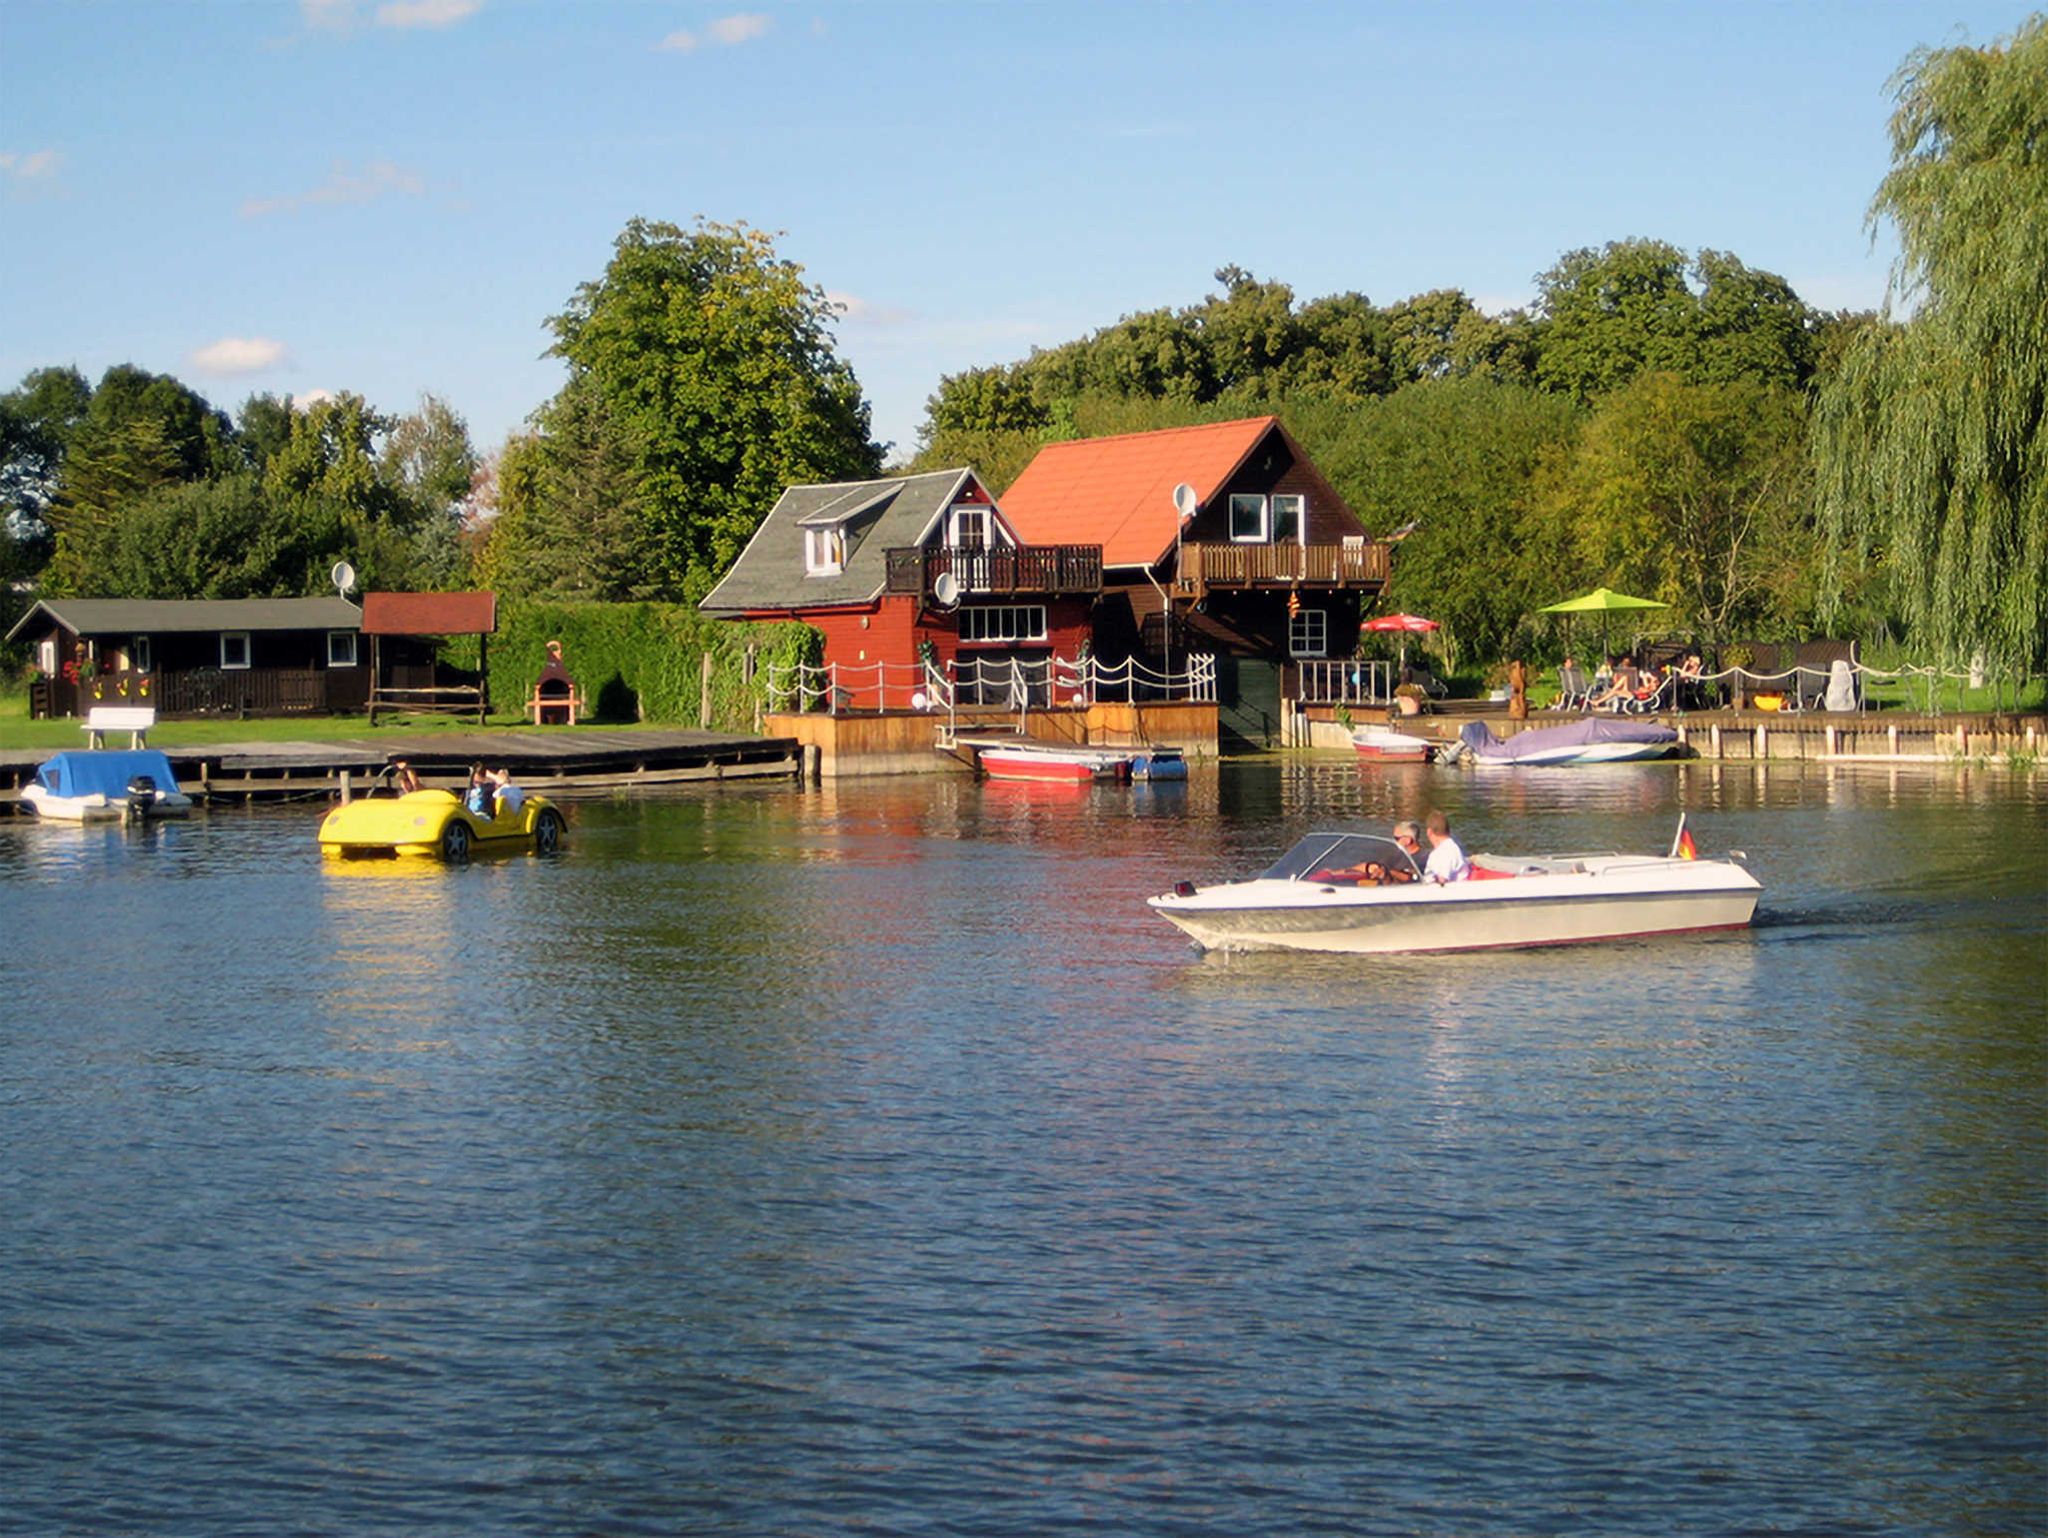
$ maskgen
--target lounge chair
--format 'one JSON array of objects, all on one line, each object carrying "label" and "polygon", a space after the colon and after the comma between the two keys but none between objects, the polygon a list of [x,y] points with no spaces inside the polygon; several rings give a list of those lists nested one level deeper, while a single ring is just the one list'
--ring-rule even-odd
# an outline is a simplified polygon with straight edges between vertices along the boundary
[{"label": "lounge chair", "polygon": [[1580,711],[1585,709],[1592,695],[1592,682],[1583,671],[1574,664],[1560,669],[1559,680],[1559,694],[1552,707],[1557,710]]}]

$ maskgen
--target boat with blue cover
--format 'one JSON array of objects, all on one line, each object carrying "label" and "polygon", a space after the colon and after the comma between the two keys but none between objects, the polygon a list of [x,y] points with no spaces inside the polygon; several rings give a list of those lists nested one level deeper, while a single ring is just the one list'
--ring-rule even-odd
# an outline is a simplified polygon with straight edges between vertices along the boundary
[{"label": "boat with blue cover", "polygon": [[190,812],[192,799],[179,789],[167,755],[155,749],[64,751],[40,766],[32,782],[21,790],[21,802],[46,820],[75,822],[183,816]]}]

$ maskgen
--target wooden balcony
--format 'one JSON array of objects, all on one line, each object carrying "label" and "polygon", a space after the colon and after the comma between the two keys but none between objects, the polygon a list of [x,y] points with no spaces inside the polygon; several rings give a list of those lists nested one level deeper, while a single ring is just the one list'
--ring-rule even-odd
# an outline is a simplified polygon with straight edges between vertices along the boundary
[{"label": "wooden balcony", "polygon": [[1176,596],[1200,599],[1212,591],[1268,588],[1353,589],[1371,592],[1383,588],[1389,576],[1389,546],[1383,542],[1367,541],[1354,544],[1322,545],[1210,543],[1183,545],[1173,587]]},{"label": "wooden balcony", "polygon": [[964,595],[1094,595],[1102,589],[1101,547],[1081,546],[907,547],[887,550],[887,592],[931,597],[935,580],[944,573],[955,577]]}]

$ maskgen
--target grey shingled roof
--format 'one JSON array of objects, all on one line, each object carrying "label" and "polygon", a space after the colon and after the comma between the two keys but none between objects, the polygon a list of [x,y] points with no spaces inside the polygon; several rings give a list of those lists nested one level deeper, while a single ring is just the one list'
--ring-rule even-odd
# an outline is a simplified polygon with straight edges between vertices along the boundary
[{"label": "grey shingled roof", "polygon": [[325,597],[215,600],[39,599],[8,633],[9,642],[39,624],[39,612],[75,634],[93,636],[228,631],[358,630],[361,610],[338,595]]},{"label": "grey shingled roof", "polygon": [[[886,586],[886,549],[920,545],[974,472],[957,468],[904,477],[787,488],[727,574],[699,606],[710,614],[862,603],[874,600]],[[831,576],[806,575],[804,530],[849,514],[846,524],[847,557],[842,572]]]}]

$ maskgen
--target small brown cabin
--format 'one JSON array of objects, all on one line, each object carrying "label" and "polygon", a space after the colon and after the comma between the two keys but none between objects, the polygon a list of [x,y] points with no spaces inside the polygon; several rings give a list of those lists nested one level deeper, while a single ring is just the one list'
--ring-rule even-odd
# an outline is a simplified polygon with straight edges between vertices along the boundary
[{"label": "small brown cabin", "polygon": [[43,717],[83,716],[94,704],[151,704],[161,716],[318,714],[362,709],[371,683],[359,643],[361,613],[346,598],[330,597],[220,600],[46,599],[37,601],[7,634],[8,642],[26,642],[37,675],[31,686],[31,714]]}]

